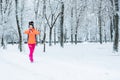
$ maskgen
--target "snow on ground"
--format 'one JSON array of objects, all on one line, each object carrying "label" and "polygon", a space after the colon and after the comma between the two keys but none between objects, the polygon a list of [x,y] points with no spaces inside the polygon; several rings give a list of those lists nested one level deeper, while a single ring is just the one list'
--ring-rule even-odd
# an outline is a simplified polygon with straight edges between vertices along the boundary
[{"label": "snow on ground", "polygon": [[0,49],[0,79],[3,80],[120,80],[120,75],[119,77],[120,71],[120,56],[113,53],[112,52],[112,43],[108,43],[100,45],[99,43],[81,43],[77,45],[65,44],[64,48],[59,47],[59,45],[54,46],[50,47],[48,46],[46,47],[46,51],[44,54],[43,49],[43,45],[37,45],[34,54],[35,63],[30,63],[28,56],[29,50],[27,45],[24,45],[24,50],[21,54],[19,51],[17,47],[17,45],[9,45],[7,46],[7,50]]}]

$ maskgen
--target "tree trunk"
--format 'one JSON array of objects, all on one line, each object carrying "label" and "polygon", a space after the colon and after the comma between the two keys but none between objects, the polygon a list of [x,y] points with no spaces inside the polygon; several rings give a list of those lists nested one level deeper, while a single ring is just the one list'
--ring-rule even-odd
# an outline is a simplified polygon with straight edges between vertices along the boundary
[{"label": "tree trunk", "polygon": [[54,26],[54,45],[56,45],[56,28]]},{"label": "tree trunk", "polygon": [[107,41],[107,37],[106,30],[104,30],[104,38],[105,44]]},{"label": "tree trunk", "polygon": [[64,39],[64,43],[68,42],[67,41],[67,29],[65,29]]},{"label": "tree trunk", "polygon": [[77,44],[77,31],[76,29],[75,38],[75,44]]},{"label": "tree trunk", "polygon": [[[44,23],[44,34],[43,41],[44,47],[43,52],[47,51],[46,50],[46,43],[45,45],[46,41],[46,24]],[[43,7],[43,18],[44,22],[45,22],[46,9],[46,0],[44,0]]]},{"label": "tree trunk", "polygon": [[[3,26],[3,10],[2,5],[3,7],[2,3],[3,5],[3,1],[1,0],[0,1],[0,11],[1,19],[1,23],[0,21],[2,28]],[[2,33],[1,46],[1,47],[4,46],[4,41],[3,34],[5,33]]]},{"label": "tree trunk", "polygon": [[[99,26],[99,37],[100,37],[100,44],[102,44],[102,28],[101,25]],[[100,21],[101,22],[101,21]],[[100,23],[101,24],[101,23]]]},{"label": "tree trunk", "polygon": [[4,38],[2,33],[2,35],[1,46],[4,46]]},{"label": "tree trunk", "polygon": [[115,27],[114,40],[114,51],[118,52],[118,48],[119,40],[119,26],[118,28],[119,22],[119,15],[117,13],[114,17],[115,19],[115,23],[114,21]]},{"label": "tree trunk", "polygon": [[46,48],[45,42],[46,38],[46,33],[44,31],[44,36],[43,41],[44,47],[43,52],[45,52]]},{"label": "tree trunk", "polygon": [[118,52],[118,48],[119,40],[119,14],[118,16],[119,8],[119,0],[114,0],[115,6],[114,19],[114,23],[113,21],[114,25],[114,29],[115,29],[114,35],[114,39],[113,50],[116,52]]},{"label": "tree trunk", "polygon": [[75,35],[75,44],[77,44],[77,34],[78,30],[79,18],[76,23]]},{"label": "tree trunk", "polygon": [[100,44],[102,44],[102,24],[101,26],[102,22],[101,17],[101,12],[102,0],[100,2],[99,9],[98,18],[99,30],[99,36]]},{"label": "tree trunk", "polygon": [[71,10],[71,42],[73,45],[73,7]]},{"label": "tree trunk", "polygon": [[52,46],[52,28],[50,28],[49,37],[49,46]]},{"label": "tree trunk", "polygon": [[22,38],[20,26],[19,21],[18,14],[18,10],[17,12],[18,8],[18,0],[15,0],[15,3],[16,7],[15,5],[16,9],[15,8],[16,16],[16,21],[18,30],[19,38],[19,47],[21,53],[22,51]]},{"label": "tree trunk", "polygon": [[46,50],[46,44],[45,46],[46,40],[46,24],[44,27],[44,34],[43,41],[44,47],[43,52],[47,51]]},{"label": "tree trunk", "polygon": [[110,18],[110,33],[111,43],[113,40],[113,25],[112,18]]},{"label": "tree trunk", "polygon": [[64,42],[63,38],[64,40],[63,30],[64,18],[64,4],[65,3],[61,2],[61,6],[62,4],[61,9],[61,15],[60,28],[60,43],[61,47],[64,47]]}]

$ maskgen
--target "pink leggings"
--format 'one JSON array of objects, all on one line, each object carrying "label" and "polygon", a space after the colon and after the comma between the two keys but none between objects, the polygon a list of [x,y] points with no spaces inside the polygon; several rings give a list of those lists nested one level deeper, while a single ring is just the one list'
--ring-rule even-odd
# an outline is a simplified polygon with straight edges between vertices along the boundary
[{"label": "pink leggings", "polygon": [[30,50],[29,57],[30,61],[33,62],[33,54],[35,47],[36,44],[28,44],[29,50]]}]

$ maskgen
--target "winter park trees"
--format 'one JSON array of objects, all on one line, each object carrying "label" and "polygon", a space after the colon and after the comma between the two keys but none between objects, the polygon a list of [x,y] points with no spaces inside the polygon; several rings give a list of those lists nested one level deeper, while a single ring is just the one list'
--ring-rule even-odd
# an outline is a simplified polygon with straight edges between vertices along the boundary
[{"label": "winter park trees", "polygon": [[[73,44],[74,43],[76,44],[80,42],[86,42],[84,41],[91,42],[98,42],[101,44],[104,42],[113,42],[113,49],[114,51],[118,51],[119,37],[119,13],[120,13],[119,9],[120,3],[119,5],[119,0],[0,0],[0,34],[1,46],[5,45],[4,44],[4,43],[13,42],[19,43],[19,50],[22,51],[23,46],[23,42],[26,42],[27,37],[23,35],[23,30],[27,28],[28,28],[28,22],[31,20],[35,22],[35,27],[42,33],[36,38],[38,38],[38,42],[43,42],[44,44],[48,42],[51,47],[52,43],[55,43],[53,44],[59,43],[63,48],[64,44],[64,43],[68,42]],[[44,50],[45,50],[45,46],[44,45]]]},{"label": "winter park trees", "polygon": [[[119,0],[115,0],[113,1],[114,3],[114,7],[113,5],[114,10],[113,17],[114,21],[113,19],[114,29],[115,32],[114,33],[114,46],[113,44],[114,51],[117,51],[118,53],[118,49],[119,37]],[[113,4],[113,3],[112,2],[112,4]]]},{"label": "winter park trees", "polygon": [[22,52],[22,35],[20,25],[20,21],[18,15],[18,7],[19,1],[17,0],[15,0],[15,10],[16,20],[18,32],[19,38],[19,44],[20,52]]},{"label": "winter park trees", "polygon": [[[60,10],[58,9],[58,5],[57,6],[56,8],[54,7],[53,9],[50,0],[49,0],[50,15],[49,15],[49,19],[48,19],[47,14],[45,14],[45,18],[46,18],[47,23],[49,27],[49,44],[51,46],[52,44],[51,44],[51,41],[52,41],[52,30],[59,16],[60,16],[60,14],[63,16],[63,14],[62,14],[63,11],[60,12],[58,12],[56,10]],[[63,24],[62,22],[61,24]],[[58,3],[57,4],[58,4]],[[50,20],[49,19],[50,19]],[[62,21],[63,21],[63,20]]]},{"label": "winter park trees", "polygon": [[9,25],[7,25],[9,21],[10,13],[11,15],[12,5],[12,0],[0,0],[0,27],[1,41],[1,47],[2,45],[4,49],[5,47],[5,45],[6,41],[5,43],[6,39],[5,37],[7,36],[6,31],[7,33],[9,28],[7,26]]}]

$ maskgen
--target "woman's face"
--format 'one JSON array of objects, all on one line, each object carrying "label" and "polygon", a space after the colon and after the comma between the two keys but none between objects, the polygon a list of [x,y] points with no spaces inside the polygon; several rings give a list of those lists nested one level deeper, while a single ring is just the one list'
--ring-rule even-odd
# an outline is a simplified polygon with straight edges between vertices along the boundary
[{"label": "woman's face", "polygon": [[33,29],[33,26],[31,25],[28,27],[31,29]]}]

